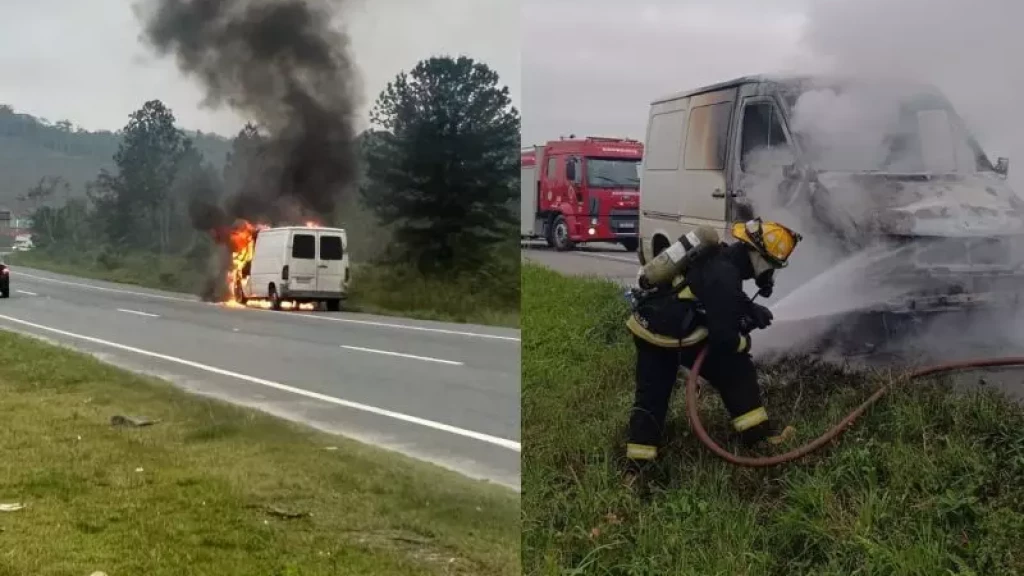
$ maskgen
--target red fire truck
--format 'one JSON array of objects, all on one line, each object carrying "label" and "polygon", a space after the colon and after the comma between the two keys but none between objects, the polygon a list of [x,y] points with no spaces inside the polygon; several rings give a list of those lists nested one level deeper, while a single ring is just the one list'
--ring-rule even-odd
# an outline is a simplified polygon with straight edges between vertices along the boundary
[{"label": "red fire truck", "polygon": [[643,149],[642,142],[628,139],[589,137],[580,140],[571,137],[524,149],[521,155],[521,239],[544,239],[549,246],[561,251],[570,250],[575,244],[587,242],[614,242],[622,244],[628,251],[636,251],[638,244],[639,178]]}]

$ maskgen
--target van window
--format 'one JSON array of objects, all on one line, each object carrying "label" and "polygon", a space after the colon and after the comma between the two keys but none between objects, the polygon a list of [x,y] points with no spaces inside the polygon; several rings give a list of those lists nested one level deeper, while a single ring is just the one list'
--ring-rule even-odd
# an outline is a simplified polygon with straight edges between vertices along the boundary
[{"label": "van window", "polygon": [[315,259],[315,248],[316,244],[314,236],[309,234],[295,234],[293,238],[292,257],[299,259]]},{"label": "van window", "polygon": [[684,166],[686,170],[724,170],[729,123],[733,102],[729,101],[715,104],[696,107],[691,110],[686,143]]},{"label": "van window", "polygon": [[[755,151],[784,151],[789,149],[777,109],[771,102],[758,102],[744,106],[741,140],[741,168],[744,172],[748,171],[748,164],[751,160],[750,154]],[[775,165],[775,153],[769,152],[770,156],[765,157],[766,161]]]},{"label": "van window", "polygon": [[686,114],[685,109],[653,115],[650,122],[647,146],[645,150],[646,170],[677,170],[682,156],[683,137],[685,132]]},{"label": "van window", "polygon": [[320,238],[320,260],[341,260],[343,256],[342,242],[340,236],[334,236],[322,235]]},{"label": "van window", "polygon": [[547,160],[546,180],[557,180],[557,157],[549,157]]}]

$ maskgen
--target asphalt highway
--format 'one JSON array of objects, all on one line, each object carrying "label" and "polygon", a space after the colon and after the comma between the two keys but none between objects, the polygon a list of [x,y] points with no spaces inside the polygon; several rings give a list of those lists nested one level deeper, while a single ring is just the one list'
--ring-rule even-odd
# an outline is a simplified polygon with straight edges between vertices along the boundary
[{"label": "asphalt highway", "polygon": [[597,276],[615,281],[625,286],[630,285],[635,279],[640,265],[636,253],[626,251],[619,245],[604,243],[583,244],[570,251],[559,252],[547,247],[543,242],[530,242],[522,244],[521,259],[545,266],[566,275],[587,276]]},{"label": "asphalt highway", "polygon": [[11,299],[0,300],[0,328],[36,335],[89,352],[119,366],[166,378],[188,390],[245,405],[438,464],[472,476],[520,489],[520,334],[518,330],[420,321],[358,314],[241,309],[206,303],[190,296],[83,279],[17,267],[11,271]]}]

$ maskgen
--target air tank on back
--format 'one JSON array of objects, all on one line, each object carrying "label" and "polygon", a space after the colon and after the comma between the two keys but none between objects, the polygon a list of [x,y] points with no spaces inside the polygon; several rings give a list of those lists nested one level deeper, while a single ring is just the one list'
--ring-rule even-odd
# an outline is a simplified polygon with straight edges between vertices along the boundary
[{"label": "air tank on back", "polygon": [[690,265],[709,250],[718,247],[721,241],[719,234],[715,229],[709,226],[700,226],[692,231],[679,237],[679,239],[644,266],[641,278],[648,284],[652,286],[670,282],[680,274],[685,275],[687,270]]}]

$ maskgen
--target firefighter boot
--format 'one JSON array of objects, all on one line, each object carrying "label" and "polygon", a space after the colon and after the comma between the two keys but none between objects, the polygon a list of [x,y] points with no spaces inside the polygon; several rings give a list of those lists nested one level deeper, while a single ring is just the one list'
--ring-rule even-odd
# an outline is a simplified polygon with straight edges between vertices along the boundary
[{"label": "firefighter boot", "polygon": [[626,445],[624,468],[622,472],[622,482],[625,487],[631,489],[639,483],[643,483],[650,478],[653,469],[655,465],[655,461],[657,454],[657,448],[653,446],[634,444],[631,443]]},{"label": "firefighter boot", "polygon": [[797,430],[792,426],[787,426],[783,427],[769,420],[755,426],[742,432],[741,435],[741,440],[746,447],[751,448],[766,442],[768,444],[774,446],[779,446],[787,443],[795,437]]}]

